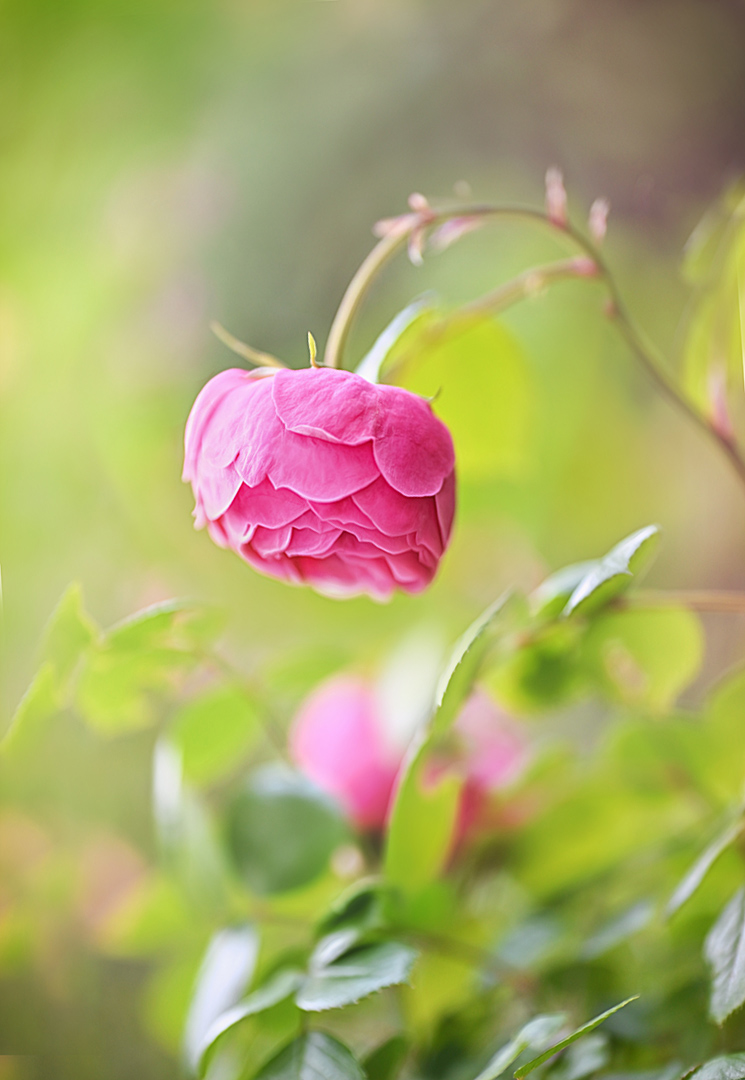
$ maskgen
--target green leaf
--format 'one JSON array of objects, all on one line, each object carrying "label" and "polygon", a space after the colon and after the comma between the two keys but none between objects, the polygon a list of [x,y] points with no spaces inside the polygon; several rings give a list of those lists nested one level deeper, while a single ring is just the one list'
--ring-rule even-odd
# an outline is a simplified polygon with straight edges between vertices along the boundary
[{"label": "green leaf", "polygon": [[391,362],[399,371],[397,381],[406,388],[427,398],[436,398],[435,411],[452,432],[461,480],[483,481],[498,476],[517,476],[523,472],[530,448],[532,400],[529,372],[522,348],[510,331],[490,316],[466,320],[454,313],[452,317],[431,312],[428,317],[419,319],[409,333],[402,336],[396,349],[392,351]]},{"label": "green leaf", "polygon": [[421,317],[433,312],[432,298],[426,295],[415,300],[395,316],[378,337],[369,351],[356,368],[356,373],[370,382],[379,383],[383,366],[404,333]]},{"label": "green leaf", "polygon": [[179,711],[172,722],[170,734],[172,742],[181,752],[185,777],[195,783],[208,783],[235,769],[244,757],[260,730],[258,720],[259,706],[249,698],[243,688],[229,685],[220,687],[191,702]]},{"label": "green leaf", "polygon": [[8,729],[0,743],[0,749],[5,756],[23,755],[34,751],[43,739],[51,720],[60,708],[56,674],[53,665],[47,661],[39,670],[15,711]]},{"label": "green leaf", "polygon": [[205,1038],[217,1019],[240,1000],[253,976],[258,955],[259,939],[255,928],[251,924],[220,930],[211,940],[199,971],[187,1017],[184,1034],[184,1054],[191,1068],[196,1071],[202,1054]]},{"label": "green leaf", "polygon": [[218,845],[207,807],[184,782],[180,752],[165,737],[156,742],[153,755],[153,811],[158,837],[168,866],[193,902],[207,908],[222,908],[227,886],[227,876],[222,851]]},{"label": "green leaf", "polygon": [[706,848],[687,873],[677,887],[666,907],[666,914],[669,918],[676,912],[692,897],[704,880],[709,871],[718,859],[738,838],[742,833],[745,826],[745,819],[741,816],[737,821],[731,824]]},{"label": "green leaf", "polygon": [[304,1011],[321,1011],[343,1007],[354,1003],[374,992],[407,981],[417,954],[415,950],[396,942],[385,942],[352,950],[331,963],[312,965],[307,978],[296,994],[296,1004]]},{"label": "green leaf", "polygon": [[216,1043],[226,1033],[249,1018],[274,1007],[289,998],[303,982],[303,974],[296,969],[281,969],[248,996],[217,1016],[208,1028],[201,1041],[195,1055],[198,1063],[200,1073],[204,1072]]},{"label": "green leaf", "polygon": [[542,1049],[546,1044],[562,1027],[566,1019],[563,1013],[536,1017],[526,1024],[513,1039],[500,1049],[478,1076],[476,1080],[496,1080],[521,1054],[530,1049]]},{"label": "green leaf", "polygon": [[41,656],[52,665],[61,687],[66,685],[86,648],[96,640],[101,632],[83,608],[81,587],[79,583],[73,583],[66,590],[50,618],[45,630]]},{"label": "green leaf", "polygon": [[601,1033],[589,1034],[584,1040],[571,1046],[562,1060],[555,1066],[551,1068],[550,1075],[553,1080],[581,1080],[585,1077],[599,1072],[606,1067],[609,1061],[608,1042],[607,1038]]},{"label": "green leaf", "polygon": [[122,620],[107,631],[106,637],[109,644],[122,651],[133,652],[154,649],[171,649],[187,652],[203,649],[222,626],[222,614],[215,609],[187,600],[172,599],[152,605]]},{"label": "green leaf", "polygon": [[454,721],[460,708],[471,691],[488,652],[498,635],[513,629],[525,621],[527,614],[523,597],[511,591],[504,594],[484,611],[469,627],[455,645],[437,688],[435,710],[431,725],[432,732],[439,735],[447,731]]},{"label": "green leaf", "polygon": [[635,995],[597,1016],[546,1050],[541,1054],[516,1070],[514,1074],[516,1080],[521,1080],[561,1050],[573,1043],[596,1028],[615,1013],[637,999],[639,995]]},{"label": "green leaf", "polygon": [[731,1013],[745,1002],[745,888],[740,888],[728,904],[707,936],[703,953],[711,968],[713,981],[710,1003],[710,1015],[720,1025]]},{"label": "green leaf", "polygon": [[320,921],[319,930],[326,935],[338,929],[351,928],[360,934],[373,930],[380,929],[384,923],[383,911],[384,887],[378,879],[365,878],[355,882],[333,901],[328,911]]},{"label": "green leaf", "polygon": [[440,874],[450,854],[463,780],[460,775],[433,767],[437,740],[446,735],[473,686],[489,651],[502,636],[506,637],[525,616],[524,599],[516,594],[507,593],[487,609],[468,629],[455,646],[437,689],[435,708],[429,723],[420,730],[409,748],[398,786],[389,824],[384,864],[386,880],[410,894],[419,891]]},{"label": "green leaf", "polygon": [[597,610],[628,589],[635,578],[648,566],[659,540],[659,525],[650,525],[632,534],[620,542],[587,572],[573,591],[563,610],[565,616],[575,613],[587,614]]},{"label": "green leaf", "polygon": [[404,1035],[395,1035],[383,1043],[370,1053],[363,1061],[363,1069],[368,1080],[396,1080],[404,1064],[410,1044]]},{"label": "green leaf", "polygon": [[587,692],[589,679],[581,648],[586,630],[584,624],[571,620],[564,620],[543,626],[526,636],[524,644],[517,648],[498,666],[490,669],[483,680],[505,710],[520,713],[539,711],[569,703]]},{"label": "green leaf", "polygon": [[411,893],[417,893],[437,877],[443,869],[450,855],[459,806],[463,779],[457,774],[445,772],[434,778],[431,773],[427,744],[424,743],[413,761],[409,763],[397,791],[388,829],[385,857],[385,875],[389,883]]},{"label": "green leaf", "polygon": [[79,709],[90,725],[104,734],[115,735],[145,727],[153,723],[158,715],[158,700],[172,692],[201,659],[205,636],[212,632],[214,613],[184,601],[169,601],[146,609],[124,620],[109,630],[101,641],[87,653],[78,685],[77,698]]},{"label": "green leaf", "polygon": [[278,893],[301,887],[320,875],[326,867],[332,851],[348,837],[348,827],[335,803],[324,793],[303,776],[278,766],[268,766],[253,773],[242,790],[233,800],[228,812],[227,835],[235,866],[250,888],[261,894]]},{"label": "green leaf", "polygon": [[688,1080],[743,1080],[745,1076],[745,1053],[733,1053],[735,1054],[724,1055],[710,1060],[689,1075]]},{"label": "green leaf", "polygon": [[302,1035],[284,1048],[258,1072],[254,1080],[365,1080],[365,1075],[350,1050],[334,1038],[324,1033],[315,1031]]},{"label": "green leaf", "polygon": [[603,613],[588,627],[582,646],[583,658],[599,687],[610,699],[660,712],[666,711],[697,674],[702,660],[704,643],[700,622],[694,613],[684,608],[668,607],[654,607]]},{"label": "green leaf", "polygon": [[567,566],[557,571],[544,580],[530,595],[529,599],[531,612],[537,617],[552,618],[559,615],[564,608],[573,593],[591,571],[597,568],[598,560],[591,560]]}]

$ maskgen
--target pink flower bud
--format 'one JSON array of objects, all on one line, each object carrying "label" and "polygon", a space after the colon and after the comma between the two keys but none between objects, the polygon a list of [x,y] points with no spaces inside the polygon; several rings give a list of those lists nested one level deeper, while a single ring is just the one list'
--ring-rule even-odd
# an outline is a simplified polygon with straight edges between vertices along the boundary
[{"label": "pink flower bud", "polygon": [[450,537],[455,501],[454,451],[450,434],[425,400],[402,388],[373,384],[351,372],[325,368],[297,370],[227,370],[214,377],[199,394],[186,424],[184,480],[191,482],[196,500],[196,527],[206,526],[215,543],[232,549],[257,570],[286,582],[309,585],[324,594],[339,597],[365,593],[379,600],[388,599],[396,588],[415,594],[430,584]]},{"label": "pink flower bud", "polygon": [[381,828],[385,820],[390,798],[404,749],[389,743],[379,717],[375,695],[364,680],[341,676],[325,681],[307,697],[295,719],[290,737],[290,753],[305,774],[339,802],[351,820],[361,828]]},{"label": "pink flower bud", "polygon": [[[337,799],[352,821],[360,828],[382,829],[390,812],[392,796],[405,748],[391,737],[374,691],[364,680],[338,676],[323,683],[306,698],[295,719],[290,736],[290,752],[300,768],[319,786]],[[464,778],[458,822],[453,843],[490,824],[489,805],[491,796],[514,780],[527,762],[527,747],[518,729],[485,692],[475,691],[465,703],[454,724],[454,750],[432,762],[432,781],[446,771],[457,770]]]},{"label": "pink flower bud", "polygon": [[556,167],[550,167],[547,171],[545,180],[546,190],[546,212],[549,219],[555,225],[563,227],[567,224],[568,217],[567,210],[567,195],[564,185],[562,172]]},{"label": "pink flower bud", "polygon": [[605,237],[607,230],[607,223],[610,210],[610,204],[608,200],[604,198],[598,198],[592,204],[589,214],[588,225],[590,233],[595,242],[600,244]]},{"label": "pink flower bud", "polygon": [[484,223],[483,217],[465,215],[460,217],[451,218],[433,231],[430,238],[430,246],[434,251],[441,252],[445,250],[463,236],[482,227]]}]

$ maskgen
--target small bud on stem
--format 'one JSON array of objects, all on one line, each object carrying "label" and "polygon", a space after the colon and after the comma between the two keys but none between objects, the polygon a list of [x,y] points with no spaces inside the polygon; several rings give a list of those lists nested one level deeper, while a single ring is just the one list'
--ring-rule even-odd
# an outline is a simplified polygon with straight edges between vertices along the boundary
[{"label": "small bud on stem", "polygon": [[605,198],[597,198],[592,204],[589,212],[588,225],[590,233],[594,241],[599,245],[605,237],[607,230],[607,222],[610,209],[610,202]]},{"label": "small bud on stem", "polygon": [[311,367],[318,368],[321,366],[317,361],[317,345],[314,337],[312,333],[308,330],[307,339],[308,337],[309,358]]},{"label": "small bud on stem", "polygon": [[567,202],[567,195],[561,170],[552,165],[547,171],[545,180],[546,190],[546,212],[551,223],[559,227],[566,227],[568,221]]}]

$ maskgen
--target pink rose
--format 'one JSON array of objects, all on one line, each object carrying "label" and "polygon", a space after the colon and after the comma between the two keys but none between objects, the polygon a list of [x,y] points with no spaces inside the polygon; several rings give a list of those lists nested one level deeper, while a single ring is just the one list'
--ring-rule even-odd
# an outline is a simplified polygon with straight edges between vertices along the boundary
[{"label": "pink rose", "polygon": [[[308,696],[296,716],[290,735],[290,752],[303,772],[340,803],[352,821],[362,829],[381,829],[387,820],[396,779],[406,748],[389,733],[372,686],[361,679],[341,675],[325,681]],[[488,806],[492,795],[515,779],[527,761],[527,746],[518,729],[485,692],[476,689],[464,704],[454,724],[455,745],[450,755],[433,763],[433,780],[444,770],[458,769],[465,777],[455,840],[489,823]]]},{"label": "pink rose", "polygon": [[199,394],[186,424],[184,479],[193,483],[196,527],[206,526],[216,543],[234,550],[256,569],[287,582],[308,584],[326,595],[347,596],[366,593],[377,599],[388,599],[395,588],[417,593],[429,584],[450,538],[455,502],[454,453],[450,434],[425,400],[402,388],[373,384],[352,372],[310,367],[302,370],[227,370],[212,378]]}]

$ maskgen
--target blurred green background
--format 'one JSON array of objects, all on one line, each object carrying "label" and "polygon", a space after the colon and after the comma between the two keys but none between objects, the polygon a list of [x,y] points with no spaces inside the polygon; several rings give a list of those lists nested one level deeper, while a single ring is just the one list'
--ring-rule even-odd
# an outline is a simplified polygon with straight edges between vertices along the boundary
[{"label": "blurred green background", "polygon": [[[620,537],[651,520],[664,525],[666,542],[650,583],[668,587],[743,587],[743,506],[725,462],[652,389],[603,318],[601,292],[587,283],[562,284],[505,316],[517,342],[504,372],[468,365],[453,379],[491,387],[494,442],[486,455],[461,470],[460,508],[454,543],[431,592],[380,607],[364,599],[338,604],[261,578],[191,528],[191,493],[180,482],[183,425],[192,401],[207,378],[234,360],[208,330],[209,319],[294,365],[306,364],[306,332],[312,329],[321,347],[344,287],[371,244],[374,221],[403,211],[410,191],[446,196],[465,180],[477,199],[542,204],[545,167],[558,163],[565,172],[572,212],[580,223],[597,194],[613,204],[606,254],[640,320],[676,363],[676,326],[687,295],[678,268],[685,241],[707,207],[745,165],[745,5],[735,0],[460,0],[456,3],[419,0],[4,0],[0,5],[0,548],[4,593],[2,706],[8,718],[32,675],[41,627],[69,580],[81,581],[88,607],[105,626],[147,603],[173,596],[197,597],[227,608],[232,658],[247,672],[271,672],[312,655],[319,671],[376,654],[410,625],[431,620],[452,636],[511,581],[531,588],[554,566],[600,554]],[[76,1077],[100,1076],[100,1060],[115,1062],[105,1076],[176,1076],[174,1060],[142,1033],[134,1003],[140,971],[70,976],[50,923],[46,986],[24,976],[0,985],[0,1053],[25,1053],[44,1028],[51,1046],[77,1047]],[[521,227],[485,229],[417,269],[401,260],[380,283],[352,339],[349,360],[360,356],[389,318],[415,295],[434,288],[448,303],[467,299],[556,252],[545,238]],[[91,774],[61,757],[58,802],[76,816],[109,817],[144,837],[145,795],[137,748],[116,746]],[[731,662],[741,648],[743,625],[708,623],[707,679]],[[74,790],[88,776],[87,808]]]}]

